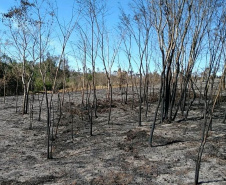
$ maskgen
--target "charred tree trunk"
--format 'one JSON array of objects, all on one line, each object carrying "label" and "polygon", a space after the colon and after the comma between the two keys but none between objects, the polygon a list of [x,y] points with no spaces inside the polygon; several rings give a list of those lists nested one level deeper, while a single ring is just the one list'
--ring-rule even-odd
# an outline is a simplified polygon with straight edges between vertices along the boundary
[{"label": "charred tree trunk", "polygon": [[16,88],[16,114],[18,111],[18,79],[17,77]]},{"label": "charred tree trunk", "polygon": [[55,134],[55,138],[57,138],[58,129],[62,116],[62,99],[61,101],[60,96],[58,92],[58,99],[59,111],[58,109],[59,114],[58,121],[57,122]]},{"label": "charred tree trunk", "polygon": [[131,73],[131,78],[132,88],[131,86],[132,90],[132,104],[131,107],[133,111],[134,105],[135,93],[134,88],[134,84],[132,75]]},{"label": "charred tree trunk", "polygon": [[6,101],[6,78],[4,73],[4,105]]},{"label": "charred tree trunk", "polygon": [[34,98],[34,94],[31,95],[30,106],[30,113],[29,111],[30,115],[30,124],[29,129],[32,129],[33,127],[33,123],[32,125],[33,119],[33,110]]},{"label": "charred tree trunk", "polygon": [[112,103],[112,85],[110,82],[110,95],[109,108],[108,120],[108,124],[110,124],[111,115]]},{"label": "charred tree trunk", "polygon": [[39,96],[39,92],[38,94],[39,108],[38,122],[39,121],[41,121],[42,105],[44,99],[44,95],[46,94],[42,93],[41,101],[39,98],[41,98]]},{"label": "charred tree trunk", "polygon": [[26,98],[25,109],[26,115],[28,113],[29,103],[29,89],[28,89],[26,94]]},{"label": "charred tree trunk", "polygon": [[210,121],[209,123],[206,127],[206,121],[208,120],[205,120],[204,129],[202,137],[202,141],[200,146],[199,148],[198,155],[196,163],[195,174],[195,185],[197,185],[198,184],[199,174],[200,169],[201,165],[201,161],[203,152],[207,139],[210,126]]},{"label": "charred tree trunk", "polygon": [[125,96],[125,104],[127,104],[128,98],[128,80],[127,78],[126,83]]},{"label": "charred tree trunk", "polygon": [[46,100],[47,116],[47,128],[46,126],[47,132],[47,159],[52,159],[52,149],[49,147],[51,146],[50,143],[50,138],[51,140],[50,133],[50,123],[51,125],[50,121],[51,117],[50,119],[50,110],[49,105],[48,96],[46,88],[45,89],[45,96]]},{"label": "charred tree trunk", "polygon": [[[153,122],[151,129],[149,141],[149,144],[152,148],[153,144],[153,139],[154,131],[156,123],[157,116],[160,105],[162,101],[161,98],[162,98],[160,95],[159,99],[156,109]],[[163,90],[163,84],[161,84],[160,93],[161,94]]]},{"label": "charred tree trunk", "polygon": [[161,98],[160,96],[161,103],[160,101],[161,107],[161,124],[163,122],[164,118],[164,114],[165,106],[164,108],[165,104],[165,87],[166,89],[165,85],[166,87],[165,82],[165,69],[162,73],[161,78],[161,89],[160,94]]},{"label": "charred tree trunk", "polygon": [[226,110],[225,108],[224,117],[222,123],[225,123],[226,117]]},{"label": "charred tree trunk", "polygon": [[[84,104],[85,90],[85,72],[83,72],[82,86],[82,105],[84,108],[85,102]],[[85,68],[83,68],[83,71],[85,71]]]},{"label": "charred tree trunk", "polygon": [[139,122],[139,126],[141,126],[142,116],[142,104],[143,100],[142,91],[142,73],[141,72],[142,62],[140,68],[140,72],[139,87],[139,113],[138,118]]},{"label": "charred tree trunk", "polygon": [[[51,141],[53,141],[55,140],[54,136],[54,132],[55,120],[54,105],[54,103],[55,102],[51,101],[51,106],[50,110],[52,114],[50,115],[52,115],[51,124]],[[50,142],[52,143],[54,142]]]},{"label": "charred tree trunk", "polygon": [[23,113],[22,111],[23,114],[27,114],[26,109],[26,103],[27,93],[26,88],[27,90],[26,85],[24,82],[23,86],[24,90],[23,99],[23,105],[22,109]]},{"label": "charred tree trunk", "polygon": [[147,116],[149,108],[149,81],[147,78],[146,85],[146,93],[145,97],[146,107],[146,111],[145,116],[147,119]]},{"label": "charred tree trunk", "polygon": [[86,87],[86,107],[85,105],[86,110],[88,110],[89,102],[89,82],[87,82]]},{"label": "charred tree trunk", "polygon": [[164,118],[162,119],[166,120],[165,119],[167,120],[168,119],[168,115],[170,103],[170,96],[171,92],[170,90],[171,86],[170,88],[171,84],[171,71],[170,67],[168,67],[166,76],[165,81],[166,86],[165,87],[165,93],[164,108],[164,115],[163,113]]},{"label": "charred tree trunk", "polygon": [[92,89],[91,84],[89,84],[90,93],[89,91],[88,96],[88,102],[87,100],[88,106],[88,111],[90,126],[90,136],[93,136],[93,105],[91,105],[90,101],[90,97]]},{"label": "charred tree trunk", "polygon": [[176,70],[176,74],[172,89],[172,93],[171,102],[169,110],[169,120],[172,121],[173,109],[174,105],[175,105],[177,90],[178,81],[178,77],[180,69],[179,61],[178,63],[177,61]]},{"label": "charred tree trunk", "polygon": [[69,91],[68,93],[69,103],[69,112],[68,110],[71,120],[71,136],[73,141],[74,136],[74,132],[73,119],[73,114],[71,105],[72,105]]},{"label": "charred tree trunk", "polygon": [[193,94],[193,99],[191,100],[189,105],[186,111],[185,116],[185,120],[187,120],[188,116],[189,110],[191,110],[191,107],[196,98],[196,95],[193,83],[192,78],[191,80],[191,87]]}]

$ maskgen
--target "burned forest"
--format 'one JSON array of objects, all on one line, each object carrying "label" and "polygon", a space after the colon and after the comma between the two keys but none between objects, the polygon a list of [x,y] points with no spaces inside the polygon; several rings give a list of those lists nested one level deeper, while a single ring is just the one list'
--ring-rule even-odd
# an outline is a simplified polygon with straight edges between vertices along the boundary
[{"label": "burned forest", "polygon": [[0,185],[57,184],[103,184],[123,184],[154,184],[226,184],[226,32],[226,9],[224,0],[136,0],[121,2],[94,0],[74,0],[67,2],[44,0],[22,0],[8,4],[6,10],[1,9],[0,38]]}]

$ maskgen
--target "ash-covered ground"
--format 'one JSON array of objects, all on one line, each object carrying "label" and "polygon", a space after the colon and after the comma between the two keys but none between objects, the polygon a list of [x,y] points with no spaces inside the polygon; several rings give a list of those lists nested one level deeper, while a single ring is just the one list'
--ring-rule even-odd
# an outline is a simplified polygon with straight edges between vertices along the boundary
[{"label": "ash-covered ground", "polygon": [[[22,185],[38,184],[114,184],[194,184],[195,164],[201,140],[202,128],[203,121],[202,114],[203,107],[196,102],[191,110],[187,121],[180,121],[180,118],[171,123],[157,124],[154,134],[154,148],[148,145],[150,130],[157,102],[151,101],[147,117],[145,117],[145,106],[143,107],[142,126],[138,127],[138,105],[135,101],[135,106],[132,110],[131,101],[126,104],[122,103],[120,94],[118,90],[114,90],[111,123],[107,124],[108,116],[108,104],[104,99],[106,96],[106,90],[99,90],[97,93],[99,105],[98,110],[98,118],[94,118],[93,133],[93,137],[89,135],[90,128],[89,121],[84,111],[84,119],[82,120],[78,112],[73,115],[73,141],[71,135],[71,114],[68,110],[68,106],[75,110],[81,103],[81,92],[71,93],[70,102],[66,92],[62,118],[59,126],[58,137],[53,144],[53,159],[47,159],[46,148],[47,141],[46,126],[46,111],[45,102],[43,102],[42,109],[42,119],[38,122],[38,113],[39,109],[38,96],[35,94],[34,107],[34,117],[32,122],[33,128],[29,130],[30,124],[30,115],[21,115],[21,110],[22,96],[19,97],[20,112],[15,113],[16,97],[6,97],[6,104],[3,103],[3,98],[0,98],[0,185],[13,184],[24,184]],[[225,102],[221,106],[217,106],[214,116],[213,123],[213,130],[209,132],[209,137],[203,154],[200,175],[200,182],[203,184],[226,184],[226,124],[222,124]],[[57,95],[54,95],[55,109],[55,123],[60,115],[57,111]],[[131,93],[128,99],[131,100]]]}]

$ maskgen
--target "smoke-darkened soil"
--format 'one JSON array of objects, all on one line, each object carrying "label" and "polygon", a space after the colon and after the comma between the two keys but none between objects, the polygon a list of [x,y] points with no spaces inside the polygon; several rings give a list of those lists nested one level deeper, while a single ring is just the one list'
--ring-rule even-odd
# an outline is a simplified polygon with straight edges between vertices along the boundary
[{"label": "smoke-darkened soil", "polygon": [[[171,123],[156,124],[153,141],[154,147],[149,147],[148,142],[150,131],[150,127],[152,123],[156,105],[156,100],[150,103],[147,119],[145,116],[145,105],[142,110],[142,126],[138,127],[138,105],[136,101],[132,110],[132,100],[130,98],[127,104],[121,103],[121,98],[119,92],[115,90],[113,98],[112,115],[110,124],[107,124],[109,104],[104,99],[107,93],[103,90],[98,90],[98,118],[94,118],[93,133],[93,137],[89,135],[90,128],[87,111],[81,109],[81,92],[72,93],[70,98],[72,103],[70,104],[66,93],[63,111],[63,115],[59,126],[58,137],[53,144],[53,159],[47,160],[46,147],[47,143],[46,128],[46,111],[45,102],[43,102],[42,109],[42,119],[38,122],[38,96],[35,95],[34,117],[32,122],[33,128],[29,129],[31,120],[29,114],[25,115],[21,115],[21,107],[22,97],[19,97],[19,113],[15,113],[16,97],[6,97],[6,102],[4,105],[2,97],[0,100],[0,185],[13,184],[29,185],[32,184],[57,184],[61,185],[74,184],[193,184],[194,180],[195,166],[198,150],[201,141],[202,127],[203,122],[202,115],[202,106],[197,103],[192,108],[186,121],[178,119]],[[200,181],[203,184],[226,184],[226,125],[222,123],[224,110],[221,106],[217,106],[214,116],[213,123],[213,130],[209,132],[209,137],[203,154],[200,175]],[[59,116],[57,110],[57,95],[54,96],[55,110],[55,122],[56,124]],[[73,114],[73,141],[71,134],[71,127],[72,123],[71,114]],[[69,111],[69,107],[75,111]]]}]

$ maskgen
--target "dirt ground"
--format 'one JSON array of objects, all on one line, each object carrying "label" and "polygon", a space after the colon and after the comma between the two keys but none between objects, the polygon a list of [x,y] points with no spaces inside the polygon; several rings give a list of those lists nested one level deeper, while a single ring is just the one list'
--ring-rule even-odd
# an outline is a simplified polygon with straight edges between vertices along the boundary
[{"label": "dirt ground", "polygon": [[[179,118],[174,122],[170,123],[157,124],[154,136],[154,147],[148,146],[148,141],[150,130],[150,126],[153,120],[156,103],[151,103],[147,118],[145,116],[145,107],[143,110],[142,126],[138,128],[138,107],[131,108],[131,104],[121,104],[119,92],[115,90],[113,98],[112,116],[111,123],[107,125],[108,111],[108,107],[103,104],[99,105],[98,118],[94,119],[93,137],[89,135],[89,131],[90,125],[85,115],[83,121],[78,115],[74,115],[74,139],[71,138],[71,121],[69,113],[64,108],[64,113],[59,128],[58,137],[54,142],[53,155],[53,159],[49,160],[46,159],[46,110],[44,102],[42,109],[43,112],[41,121],[37,121],[38,117],[38,105],[37,94],[35,98],[33,129],[29,129],[30,121],[29,115],[23,115],[20,113],[15,113],[15,97],[7,97],[5,105],[0,97],[0,185],[13,184],[17,185],[44,184],[57,184],[61,185],[76,184],[151,184],[193,184],[194,180],[195,164],[197,154],[201,139],[201,129],[203,122],[201,118],[201,109],[199,104],[195,104],[189,114],[188,121],[180,121]],[[223,107],[217,107],[213,122],[213,129],[210,133],[204,152],[200,173],[200,182],[203,184],[226,184],[226,125],[222,123],[223,115],[224,111]],[[76,92],[71,95],[72,107],[81,104],[81,92]],[[98,102],[103,102],[105,95],[105,90],[98,90]],[[19,104],[21,105],[22,97],[19,97]],[[53,99],[56,105],[57,96]],[[65,103],[65,107],[69,107],[69,103]],[[68,101],[67,94],[64,101]],[[57,121],[57,112],[54,117]]]}]

